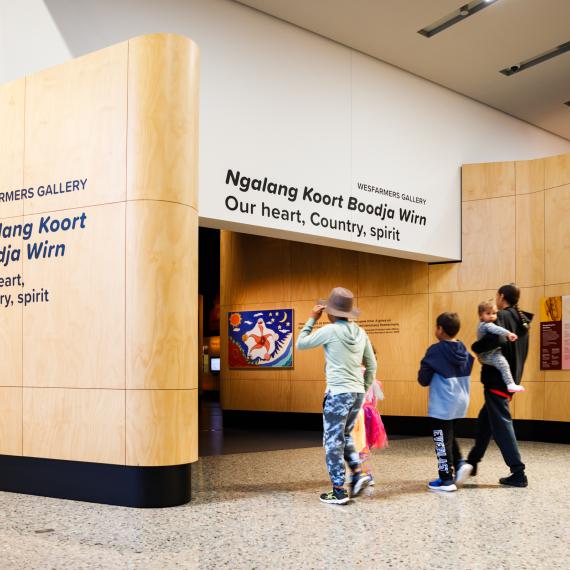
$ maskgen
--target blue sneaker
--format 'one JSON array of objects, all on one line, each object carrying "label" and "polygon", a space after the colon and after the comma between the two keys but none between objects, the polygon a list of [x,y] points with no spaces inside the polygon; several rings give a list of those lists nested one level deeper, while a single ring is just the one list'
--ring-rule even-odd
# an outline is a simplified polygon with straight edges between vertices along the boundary
[{"label": "blue sneaker", "polygon": [[452,492],[457,490],[457,486],[453,482],[452,480],[447,481],[443,481],[439,478],[427,484],[430,490],[441,492]]}]

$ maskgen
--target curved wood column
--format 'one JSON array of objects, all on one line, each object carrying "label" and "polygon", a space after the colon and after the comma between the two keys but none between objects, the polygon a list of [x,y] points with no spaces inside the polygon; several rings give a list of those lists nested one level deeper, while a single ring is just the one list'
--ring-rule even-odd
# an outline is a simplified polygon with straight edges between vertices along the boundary
[{"label": "curved wood column", "polygon": [[[170,33],[139,37],[0,87],[1,156],[0,194],[20,190],[20,199],[0,199],[0,221],[4,228],[32,224],[32,236],[1,234],[1,247],[21,248],[22,259],[0,266],[0,279],[19,277],[22,285],[0,288],[2,295],[47,290],[50,298],[24,306],[17,303],[0,311],[0,475],[0,489],[135,506],[165,506],[189,501],[189,465],[197,459],[197,188],[199,49],[191,40]],[[29,259],[25,253],[29,243],[43,241],[60,247],[60,255]],[[37,234],[46,220],[62,223],[75,225],[56,232]],[[81,474],[87,484],[63,484]],[[60,482],[50,491],[45,478]]]}]

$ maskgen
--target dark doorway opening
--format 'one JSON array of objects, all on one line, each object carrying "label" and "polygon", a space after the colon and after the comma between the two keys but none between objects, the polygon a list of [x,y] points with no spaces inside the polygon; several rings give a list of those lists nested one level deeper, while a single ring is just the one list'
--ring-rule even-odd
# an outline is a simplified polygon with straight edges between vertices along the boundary
[{"label": "dark doorway opening", "polygon": [[322,421],[319,416],[308,415],[283,422],[284,416],[277,414],[267,414],[252,412],[223,412],[220,399],[220,381],[222,364],[220,357],[220,321],[223,327],[226,322],[224,315],[220,315],[220,230],[199,227],[199,264],[198,289],[200,297],[199,338],[200,347],[199,362],[199,456],[319,446],[321,439],[320,429]]}]

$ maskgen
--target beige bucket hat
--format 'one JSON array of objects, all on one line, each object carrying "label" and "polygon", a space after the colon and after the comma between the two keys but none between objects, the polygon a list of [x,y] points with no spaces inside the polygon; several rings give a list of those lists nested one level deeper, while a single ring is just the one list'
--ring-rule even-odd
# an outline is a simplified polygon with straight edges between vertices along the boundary
[{"label": "beige bucket hat", "polygon": [[325,311],[332,316],[350,318],[357,318],[360,314],[360,310],[354,306],[354,294],[349,290],[342,287],[334,287],[331,292],[327,300],[319,300],[319,304],[325,305]]}]

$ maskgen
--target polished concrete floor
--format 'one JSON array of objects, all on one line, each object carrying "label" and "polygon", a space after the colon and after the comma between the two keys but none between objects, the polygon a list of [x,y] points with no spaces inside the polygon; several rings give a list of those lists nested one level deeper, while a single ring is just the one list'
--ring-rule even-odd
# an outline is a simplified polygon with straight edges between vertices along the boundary
[{"label": "polished concrete floor", "polygon": [[526,489],[501,488],[496,480],[507,472],[497,450],[493,445],[480,468],[480,474],[457,493],[442,496],[426,490],[425,484],[434,473],[435,463],[429,438],[395,440],[390,449],[373,456],[377,485],[373,491],[346,506],[323,505],[317,495],[328,486],[321,447],[203,457],[193,470],[194,499],[188,506],[161,510],[138,510],[0,493],[0,569],[23,569],[98,568],[111,569],[228,568],[314,568],[497,569],[546,569],[569,568],[570,493],[569,489],[570,449],[563,445],[522,442],[521,446],[531,485]]}]

